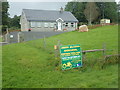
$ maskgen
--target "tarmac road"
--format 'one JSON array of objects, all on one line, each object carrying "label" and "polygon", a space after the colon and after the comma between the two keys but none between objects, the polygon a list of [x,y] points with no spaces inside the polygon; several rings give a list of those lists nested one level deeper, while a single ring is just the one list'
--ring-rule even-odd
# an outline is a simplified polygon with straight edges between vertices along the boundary
[{"label": "tarmac road", "polygon": [[[24,41],[28,41],[42,38],[45,36],[45,37],[49,37],[52,36],[66,32],[69,32],[67,31],[63,31],[65,32],[61,31],[59,31],[53,32],[55,31],[51,32],[30,32],[26,31],[25,33],[25,31],[23,32],[22,30],[21,34],[22,32],[22,39],[23,37]],[[8,38],[9,36],[9,44],[10,43],[17,43],[18,41],[18,33],[20,32],[10,32]],[[6,45],[6,43],[3,43],[3,45]],[[11,37],[12,35],[12,38],[10,38]]]}]

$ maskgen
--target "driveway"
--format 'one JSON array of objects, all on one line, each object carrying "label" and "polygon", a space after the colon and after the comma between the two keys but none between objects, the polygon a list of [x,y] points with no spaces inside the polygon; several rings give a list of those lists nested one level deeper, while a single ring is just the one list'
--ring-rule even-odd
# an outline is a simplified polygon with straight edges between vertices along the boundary
[{"label": "driveway", "polygon": [[[42,38],[45,36],[45,37],[49,37],[52,36],[66,32],[69,32],[67,31],[62,32],[64,31],[59,31],[53,32],[55,31],[51,32],[24,32],[26,31],[22,32],[24,31],[20,32],[23,34],[22,39],[23,37],[24,41],[28,41]],[[19,32],[10,32],[8,36],[9,40],[9,43],[17,43],[18,41],[18,34]],[[9,37],[13,36],[12,37],[12,38]]]},{"label": "driveway", "polygon": [[0,46],[5,45],[9,44],[6,42],[0,42]]}]

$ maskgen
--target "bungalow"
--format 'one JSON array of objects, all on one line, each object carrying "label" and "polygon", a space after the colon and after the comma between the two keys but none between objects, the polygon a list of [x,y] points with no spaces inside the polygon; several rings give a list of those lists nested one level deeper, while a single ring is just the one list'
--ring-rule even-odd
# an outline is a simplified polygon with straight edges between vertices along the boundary
[{"label": "bungalow", "polygon": [[22,14],[20,20],[21,27],[21,31],[65,31],[63,30],[71,31],[77,29],[77,25],[78,21],[73,15],[72,13],[67,11],[63,11],[63,8],[61,8],[60,11],[50,10],[39,10],[27,9],[23,9]]}]

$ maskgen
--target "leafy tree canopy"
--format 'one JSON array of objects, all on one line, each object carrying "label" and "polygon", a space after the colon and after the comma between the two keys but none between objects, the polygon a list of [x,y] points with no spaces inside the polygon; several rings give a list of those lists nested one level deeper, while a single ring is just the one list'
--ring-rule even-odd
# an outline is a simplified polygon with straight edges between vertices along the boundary
[{"label": "leafy tree canopy", "polygon": [[20,28],[20,16],[14,15],[14,17],[12,18],[9,17],[9,28],[13,27]]},{"label": "leafy tree canopy", "polygon": [[9,16],[8,11],[9,6],[8,2],[2,2],[2,25],[8,25],[8,14]]},{"label": "leafy tree canopy", "polygon": [[[117,7],[118,7],[116,3],[117,2],[95,2],[95,6],[96,5],[98,11],[99,11],[97,19],[95,19],[94,18],[93,23],[97,22],[98,23],[101,21],[99,20],[103,18],[103,15],[105,19],[110,19],[112,23],[113,22],[117,22],[117,18],[118,20],[117,15]],[[84,11],[88,2],[68,2],[66,6],[65,7],[65,11],[69,11],[73,13],[73,15],[80,21],[78,22],[82,22],[86,23],[87,21],[87,19],[85,17]],[[94,14],[96,13],[94,12],[93,12]]]},{"label": "leafy tree canopy", "polygon": [[2,21],[1,19],[2,23],[2,32],[6,31],[6,29],[8,26],[8,14],[9,16],[8,11],[9,5],[7,1],[5,2],[1,2],[2,6],[1,12],[2,16]]},{"label": "leafy tree canopy", "polygon": [[86,7],[84,11],[84,13],[86,17],[86,18],[88,21],[88,22],[90,26],[92,22],[97,19],[100,13],[99,12],[99,8],[97,7],[95,2],[88,2],[86,5]]},{"label": "leafy tree canopy", "polygon": [[87,21],[83,12],[84,12],[85,4],[86,3],[80,2],[68,2],[65,8],[65,11],[69,11],[74,14],[74,15],[79,21],[80,22],[87,22]]}]

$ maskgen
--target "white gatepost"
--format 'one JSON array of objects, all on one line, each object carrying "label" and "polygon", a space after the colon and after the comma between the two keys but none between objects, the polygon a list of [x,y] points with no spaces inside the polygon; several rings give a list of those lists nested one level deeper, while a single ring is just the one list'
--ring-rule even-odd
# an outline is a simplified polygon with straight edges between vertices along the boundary
[{"label": "white gatepost", "polygon": [[6,29],[7,33],[5,35],[5,42],[9,43],[9,33],[8,28]]},{"label": "white gatepost", "polygon": [[24,37],[22,32],[18,32],[18,36],[17,34],[18,38],[18,43],[23,42],[25,40],[23,39]]},{"label": "white gatepost", "polygon": [[20,36],[21,32],[18,32],[18,43],[20,43]]}]

